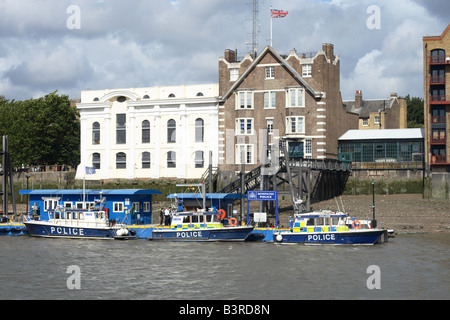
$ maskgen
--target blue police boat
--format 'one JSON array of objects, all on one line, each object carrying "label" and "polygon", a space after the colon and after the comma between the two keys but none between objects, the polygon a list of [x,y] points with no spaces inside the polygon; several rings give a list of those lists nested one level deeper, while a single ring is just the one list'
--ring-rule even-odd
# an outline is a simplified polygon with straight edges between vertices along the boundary
[{"label": "blue police boat", "polygon": [[187,241],[245,241],[255,227],[252,226],[238,226],[236,218],[226,219],[226,214],[224,210],[219,210],[215,212],[211,211],[205,211],[201,210],[193,212],[175,212],[171,218],[171,222],[169,227],[157,227],[153,230],[151,240]]},{"label": "blue police boat", "polygon": [[386,235],[385,239],[387,239],[387,234],[386,230],[374,228],[367,224],[363,224],[357,220],[351,220],[346,213],[338,212],[334,212],[326,210],[300,214],[296,214],[292,230],[284,231],[274,232],[273,237],[273,241],[280,244],[287,243],[320,244],[345,245],[372,245],[381,242],[382,235]]}]

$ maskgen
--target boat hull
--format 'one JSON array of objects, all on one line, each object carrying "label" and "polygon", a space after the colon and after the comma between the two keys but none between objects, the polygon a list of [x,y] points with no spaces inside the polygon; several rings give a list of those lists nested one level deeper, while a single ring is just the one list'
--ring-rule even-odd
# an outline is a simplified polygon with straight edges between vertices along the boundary
[{"label": "boat hull", "polygon": [[356,230],[336,232],[288,232],[274,233],[273,240],[276,243],[292,243],[315,244],[349,245],[372,245],[378,243],[385,230],[375,229],[369,229],[367,230]]},{"label": "boat hull", "polygon": [[156,229],[152,231],[152,240],[184,241],[245,241],[255,227],[227,227],[225,228],[215,228],[187,229],[183,230],[179,229]]},{"label": "boat hull", "polygon": [[81,227],[58,225],[42,222],[24,222],[30,236],[36,237],[59,238],[93,239],[113,239],[117,236],[116,229],[112,228],[90,227]]}]

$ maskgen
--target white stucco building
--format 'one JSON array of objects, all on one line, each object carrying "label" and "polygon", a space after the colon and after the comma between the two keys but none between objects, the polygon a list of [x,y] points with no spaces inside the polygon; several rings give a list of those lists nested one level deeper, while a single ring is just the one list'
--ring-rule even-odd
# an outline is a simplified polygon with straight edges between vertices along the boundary
[{"label": "white stucco building", "polygon": [[[96,167],[96,174],[89,175],[89,179],[116,179],[181,178],[192,179],[201,177],[209,165],[209,152],[212,151],[212,166],[218,166],[218,84],[205,84],[203,85],[192,85],[87,91],[81,92],[81,103],[76,105],[80,113],[81,133],[81,166]],[[78,170],[76,179],[83,179],[84,170]]]}]

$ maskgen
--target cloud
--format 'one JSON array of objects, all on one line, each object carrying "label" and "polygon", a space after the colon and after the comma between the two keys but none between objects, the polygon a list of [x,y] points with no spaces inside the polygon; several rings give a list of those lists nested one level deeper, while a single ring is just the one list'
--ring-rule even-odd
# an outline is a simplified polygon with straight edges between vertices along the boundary
[{"label": "cloud", "polygon": [[[250,49],[252,26],[252,8],[250,3],[239,0],[173,0],[169,1],[141,0],[124,1],[120,0],[1,0],[0,5],[0,93],[10,99],[24,99],[42,95],[56,89],[76,99],[86,89],[119,88],[217,82],[217,60],[227,48],[236,49],[241,57]],[[273,20],[273,47],[282,54],[295,48],[298,52],[317,52],[325,42],[333,43],[337,54],[341,59],[341,89],[344,99],[352,98],[355,90],[362,90],[366,98],[380,98],[397,91],[400,95],[422,96],[422,36],[441,34],[448,24],[446,13],[450,2],[443,0],[392,0],[350,0],[273,0],[271,4],[260,0],[259,13],[259,50],[269,43],[270,7],[290,11],[286,18]],[[66,11],[71,4],[79,6],[81,14],[81,30],[69,30],[66,25],[69,15]],[[375,4],[380,8],[381,28],[372,30],[367,27],[367,8]]]}]

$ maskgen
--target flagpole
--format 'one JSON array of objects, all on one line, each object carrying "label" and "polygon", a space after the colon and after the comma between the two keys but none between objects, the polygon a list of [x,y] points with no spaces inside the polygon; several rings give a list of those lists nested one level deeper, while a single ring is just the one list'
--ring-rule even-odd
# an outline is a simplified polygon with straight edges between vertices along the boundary
[{"label": "flagpole", "polygon": [[273,20],[271,12],[272,12],[272,7],[271,5],[270,16],[270,44],[271,48],[273,44],[272,36]]}]

